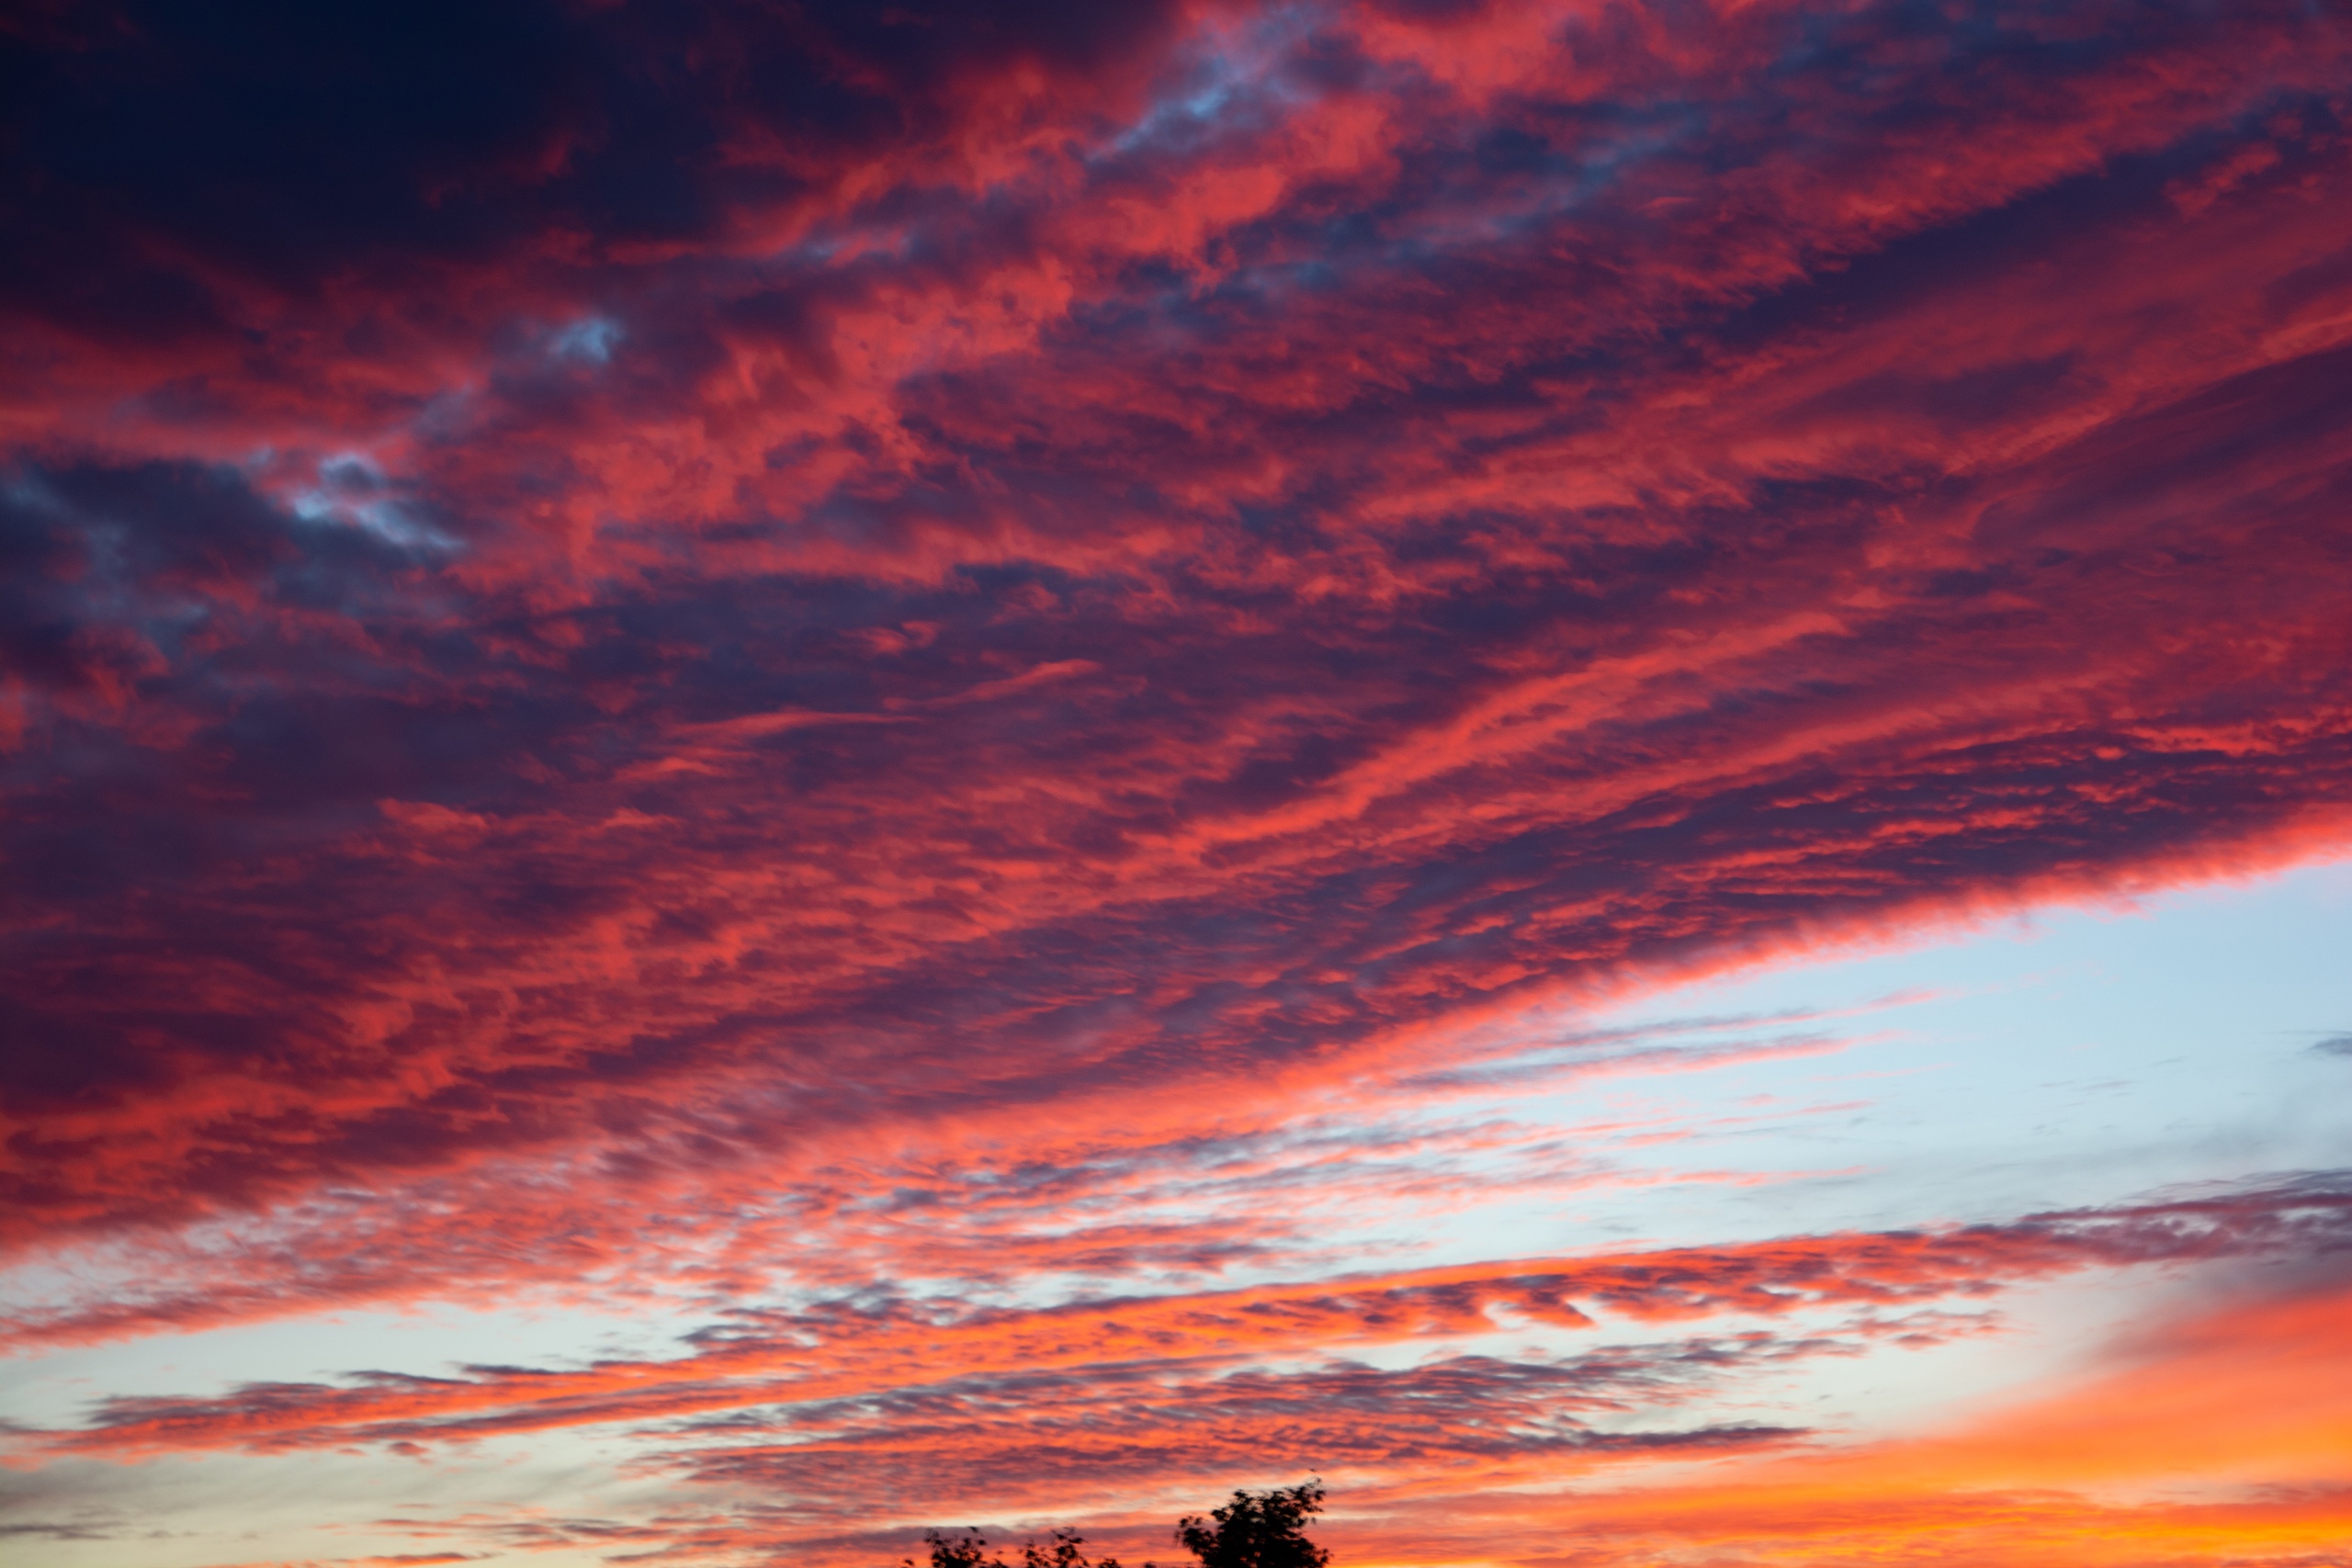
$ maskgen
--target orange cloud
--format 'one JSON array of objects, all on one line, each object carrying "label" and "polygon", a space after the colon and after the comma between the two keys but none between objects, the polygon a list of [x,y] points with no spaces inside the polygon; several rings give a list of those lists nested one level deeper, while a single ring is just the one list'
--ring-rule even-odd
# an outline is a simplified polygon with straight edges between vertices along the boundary
[{"label": "orange cloud", "polygon": [[[1851,1337],[1895,1332],[1869,1314],[1994,1295],[2018,1283],[2099,1268],[2301,1255],[2340,1233],[2348,1202],[2333,1186],[2316,1183],[2107,1211],[2041,1216],[2009,1224],[1819,1237],[1564,1259],[1525,1259],[1206,1292],[1080,1300],[1042,1309],[956,1308],[936,1301],[835,1302],[796,1312],[740,1311],[733,1325],[702,1333],[696,1352],[673,1361],[615,1360],[578,1370],[482,1369],[456,1379],[369,1373],[349,1384],[263,1383],[215,1399],[112,1398],[92,1427],[38,1435],[41,1447],[105,1454],[449,1439],[592,1424],[678,1420],[714,1412],[884,1395],[965,1379],[1125,1375],[1121,1370],[1160,1365],[1178,1378],[1223,1377],[1252,1364],[1418,1342],[1439,1344],[1522,1327],[1591,1328],[1594,1313],[1640,1325],[1730,1317],[1771,1320],[1827,1307],[1865,1309],[1837,1334]],[[1930,1340],[1939,1333],[1932,1316],[1913,1331]]]},{"label": "orange cloud", "polygon": [[2224,1561],[2302,1567],[2336,1562],[2352,1521],[2352,1417],[2335,1393],[2352,1369],[2344,1291],[2335,1286],[2227,1305],[2140,1333],[2095,1374],[1928,1433],[1874,1443],[1713,1463],[1693,1477],[1470,1505],[1459,1524],[1446,1519],[1447,1503],[1402,1495],[1391,1518],[1358,1527],[1363,1555],[1382,1563],[1549,1556],[1526,1543],[1548,1540],[1569,1562],[1598,1564],[1647,1562],[1676,1554],[1723,1564],[1973,1563],[2024,1568],[2057,1563],[2165,1564]]}]

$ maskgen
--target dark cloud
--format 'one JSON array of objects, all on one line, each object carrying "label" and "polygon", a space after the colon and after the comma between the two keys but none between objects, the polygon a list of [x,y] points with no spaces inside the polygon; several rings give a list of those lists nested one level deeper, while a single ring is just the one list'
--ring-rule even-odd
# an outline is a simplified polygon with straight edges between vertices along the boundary
[{"label": "dark cloud", "polygon": [[517,261],[542,253],[552,231],[582,231],[600,247],[710,242],[756,212],[828,197],[845,174],[874,158],[953,134],[967,108],[956,96],[1027,65],[1066,89],[1158,40],[1169,19],[1160,6],[897,7],[648,5],[587,8],[535,3],[239,6],[234,12],[158,0],[39,9],[13,31],[11,229],[40,243],[15,249],[8,290],[18,305],[109,336],[146,340],[227,326],[194,258],[272,285],[310,291],[353,269]]},{"label": "dark cloud", "polygon": [[1094,1489],[1184,1476],[1206,1485],[1256,1462],[1272,1436],[1304,1464],[1351,1471],[1408,1463],[1432,1472],[1483,1463],[1609,1455],[1740,1450],[1802,1437],[1792,1427],[1704,1424],[1624,1431],[1596,1430],[1590,1421],[1672,1404],[1699,1384],[1822,1348],[1763,1339],[1731,1342],[1690,1341],[1544,1363],[1457,1356],[1399,1371],[1341,1363],[1306,1372],[1240,1371],[1216,1378],[1188,1378],[1161,1370],[1091,1369],[1083,1379],[1031,1377],[963,1382],[822,1406],[775,1410],[753,1421],[689,1425],[678,1434],[704,1441],[669,1456],[689,1477],[814,1502],[847,1495],[922,1498],[936,1506],[956,1497],[1025,1496],[1048,1505],[1073,1487]]},{"label": "dark cloud", "polygon": [[88,1541],[118,1539],[118,1532],[81,1523],[66,1522],[32,1522],[26,1523],[0,1524],[0,1538],[25,1537],[39,1537],[60,1541]]}]

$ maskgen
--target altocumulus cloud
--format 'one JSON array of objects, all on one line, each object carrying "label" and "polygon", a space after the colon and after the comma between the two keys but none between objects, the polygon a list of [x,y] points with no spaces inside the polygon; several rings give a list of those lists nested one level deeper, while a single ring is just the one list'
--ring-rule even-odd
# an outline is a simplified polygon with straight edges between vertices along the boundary
[{"label": "altocumulus cloud", "polygon": [[[2341,846],[2352,810],[2352,143],[2345,19],[2306,4],[1408,5],[121,4],[41,6],[7,25],[0,375],[0,1243],[48,1283],[5,1327],[17,1346],[81,1345],[351,1307],[516,1298],[702,1314],[681,1356],[112,1397],[88,1424],[26,1435],[36,1454],[312,1450],[626,1424],[660,1473],[771,1506],[475,1522],[451,1549],[886,1552],[848,1493],[985,1492],[971,1445],[1004,1453],[1002,1497],[1146,1487],[1135,1452],[1185,1449],[1204,1485],[1290,1433],[1357,1467],[1400,1562],[1480,1553],[1418,1476],[1528,1477],[1679,1450],[1758,1463],[1813,1435],[1737,1409],[1741,1378],[1979,1331],[1969,1300],[2118,1268],[2234,1269],[2340,1245],[2336,1186],[2268,1184],[2007,1222],[1465,1265],[1457,1278],[1318,1249],[1317,1213],[1617,1180],[1602,1146],[1493,1120],[1434,1129],[1396,1105],[1676,1059],[1594,1034],[1539,1059],[1465,1044],[1517,1018],[1856,933],[2261,869]],[[1885,1472],[1885,1506],[1939,1540],[1953,1494]],[[1801,1548],[1738,1535],[1691,1495],[1686,1538],[1761,1563]],[[2024,1560],[2098,1535],[2085,1515],[1996,1545]],[[2184,1506],[2131,1526],[2195,1543],[2233,1528]],[[1724,1045],[1723,1061],[1835,1047],[1803,1032]],[[1656,1543],[1594,1513],[1597,1562]],[[2225,1372],[2176,1346],[2184,1409]],[[2261,1317],[2333,1367],[2316,1316]]]}]

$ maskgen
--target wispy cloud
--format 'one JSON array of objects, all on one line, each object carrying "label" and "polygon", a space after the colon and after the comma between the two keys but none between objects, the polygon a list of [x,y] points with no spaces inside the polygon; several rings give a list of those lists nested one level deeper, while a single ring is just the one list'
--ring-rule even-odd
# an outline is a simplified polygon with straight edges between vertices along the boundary
[{"label": "wispy cloud", "polygon": [[[1517,1327],[1587,1331],[1601,1321],[1662,1325],[1724,1317],[1776,1319],[1824,1307],[1896,1310],[1995,1294],[2016,1284],[2092,1269],[2304,1253],[2337,1244],[2352,1209],[2339,1181],[2318,1179],[2265,1190],[2198,1194],[2120,1210],[2038,1216],[2008,1224],[1817,1237],[1562,1259],[1521,1259],[1202,1292],[1075,1300],[1042,1308],[970,1306],[924,1298],[836,1299],[797,1308],[737,1308],[681,1359],[611,1361],[576,1369],[477,1368],[446,1378],[370,1371],[343,1384],[260,1383],[219,1399],[110,1398],[88,1428],[27,1436],[59,1450],[105,1453],[448,1440],[548,1427],[698,1417],[711,1412],[845,1402],[872,1417],[902,1399],[913,1409],[975,1400],[979,1410],[1017,1386],[1026,1400],[1082,1371],[1123,1384],[1138,1377],[1183,1382],[1208,1377],[1227,1399],[1231,1376],[1250,1367],[1379,1347],[1475,1339]],[[1282,1402],[1263,1392],[1238,1402],[1279,1422]],[[1695,1340],[1670,1353],[1668,1368],[1713,1354]],[[1843,1332],[1878,1333],[1867,1315]]]}]

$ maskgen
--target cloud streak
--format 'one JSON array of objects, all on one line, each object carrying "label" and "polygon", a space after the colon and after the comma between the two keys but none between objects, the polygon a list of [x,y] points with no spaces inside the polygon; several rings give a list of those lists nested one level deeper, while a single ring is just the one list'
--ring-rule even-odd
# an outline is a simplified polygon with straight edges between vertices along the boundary
[{"label": "cloud streak", "polygon": [[[1100,1371],[1114,1381],[1084,1395],[1124,1401],[1120,1385],[1159,1365],[1225,1381],[1237,1367],[1386,1345],[1470,1339],[1515,1328],[1591,1330],[1596,1319],[1655,1325],[1723,1317],[1780,1318],[1828,1307],[1892,1311],[1995,1294],[2021,1283],[2090,1269],[2303,1255],[2341,1247],[2352,1203],[2339,1179],[2317,1178],[2277,1188],[1945,1230],[1792,1238],[1742,1246],[1553,1260],[1523,1259],[1200,1293],[1078,1300],[1043,1309],[964,1308],[941,1300],[829,1301],[793,1310],[736,1309],[729,1325],[699,1332],[695,1353],[673,1361],[614,1361],[574,1370],[478,1367],[455,1379],[368,1373],[356,1385],[264,1384],[220,1400],[110,1400],[89,1428],[44,1436],[61,1451],[136,1452],[244,1445],[264,1450],[342,1443],[443,1440],[585,1423],[676,1419],[716,1411],[846,1400],[869,1418],[892,1389],[919,1404],[934,1385],[1006,1387]],[[1279,1410],[1281,1401],[1257,1392],[1233,1397],[1236,1407]],[[1702,1362],[1709,1349],[1696,1341],[1678,1353]]]}]

